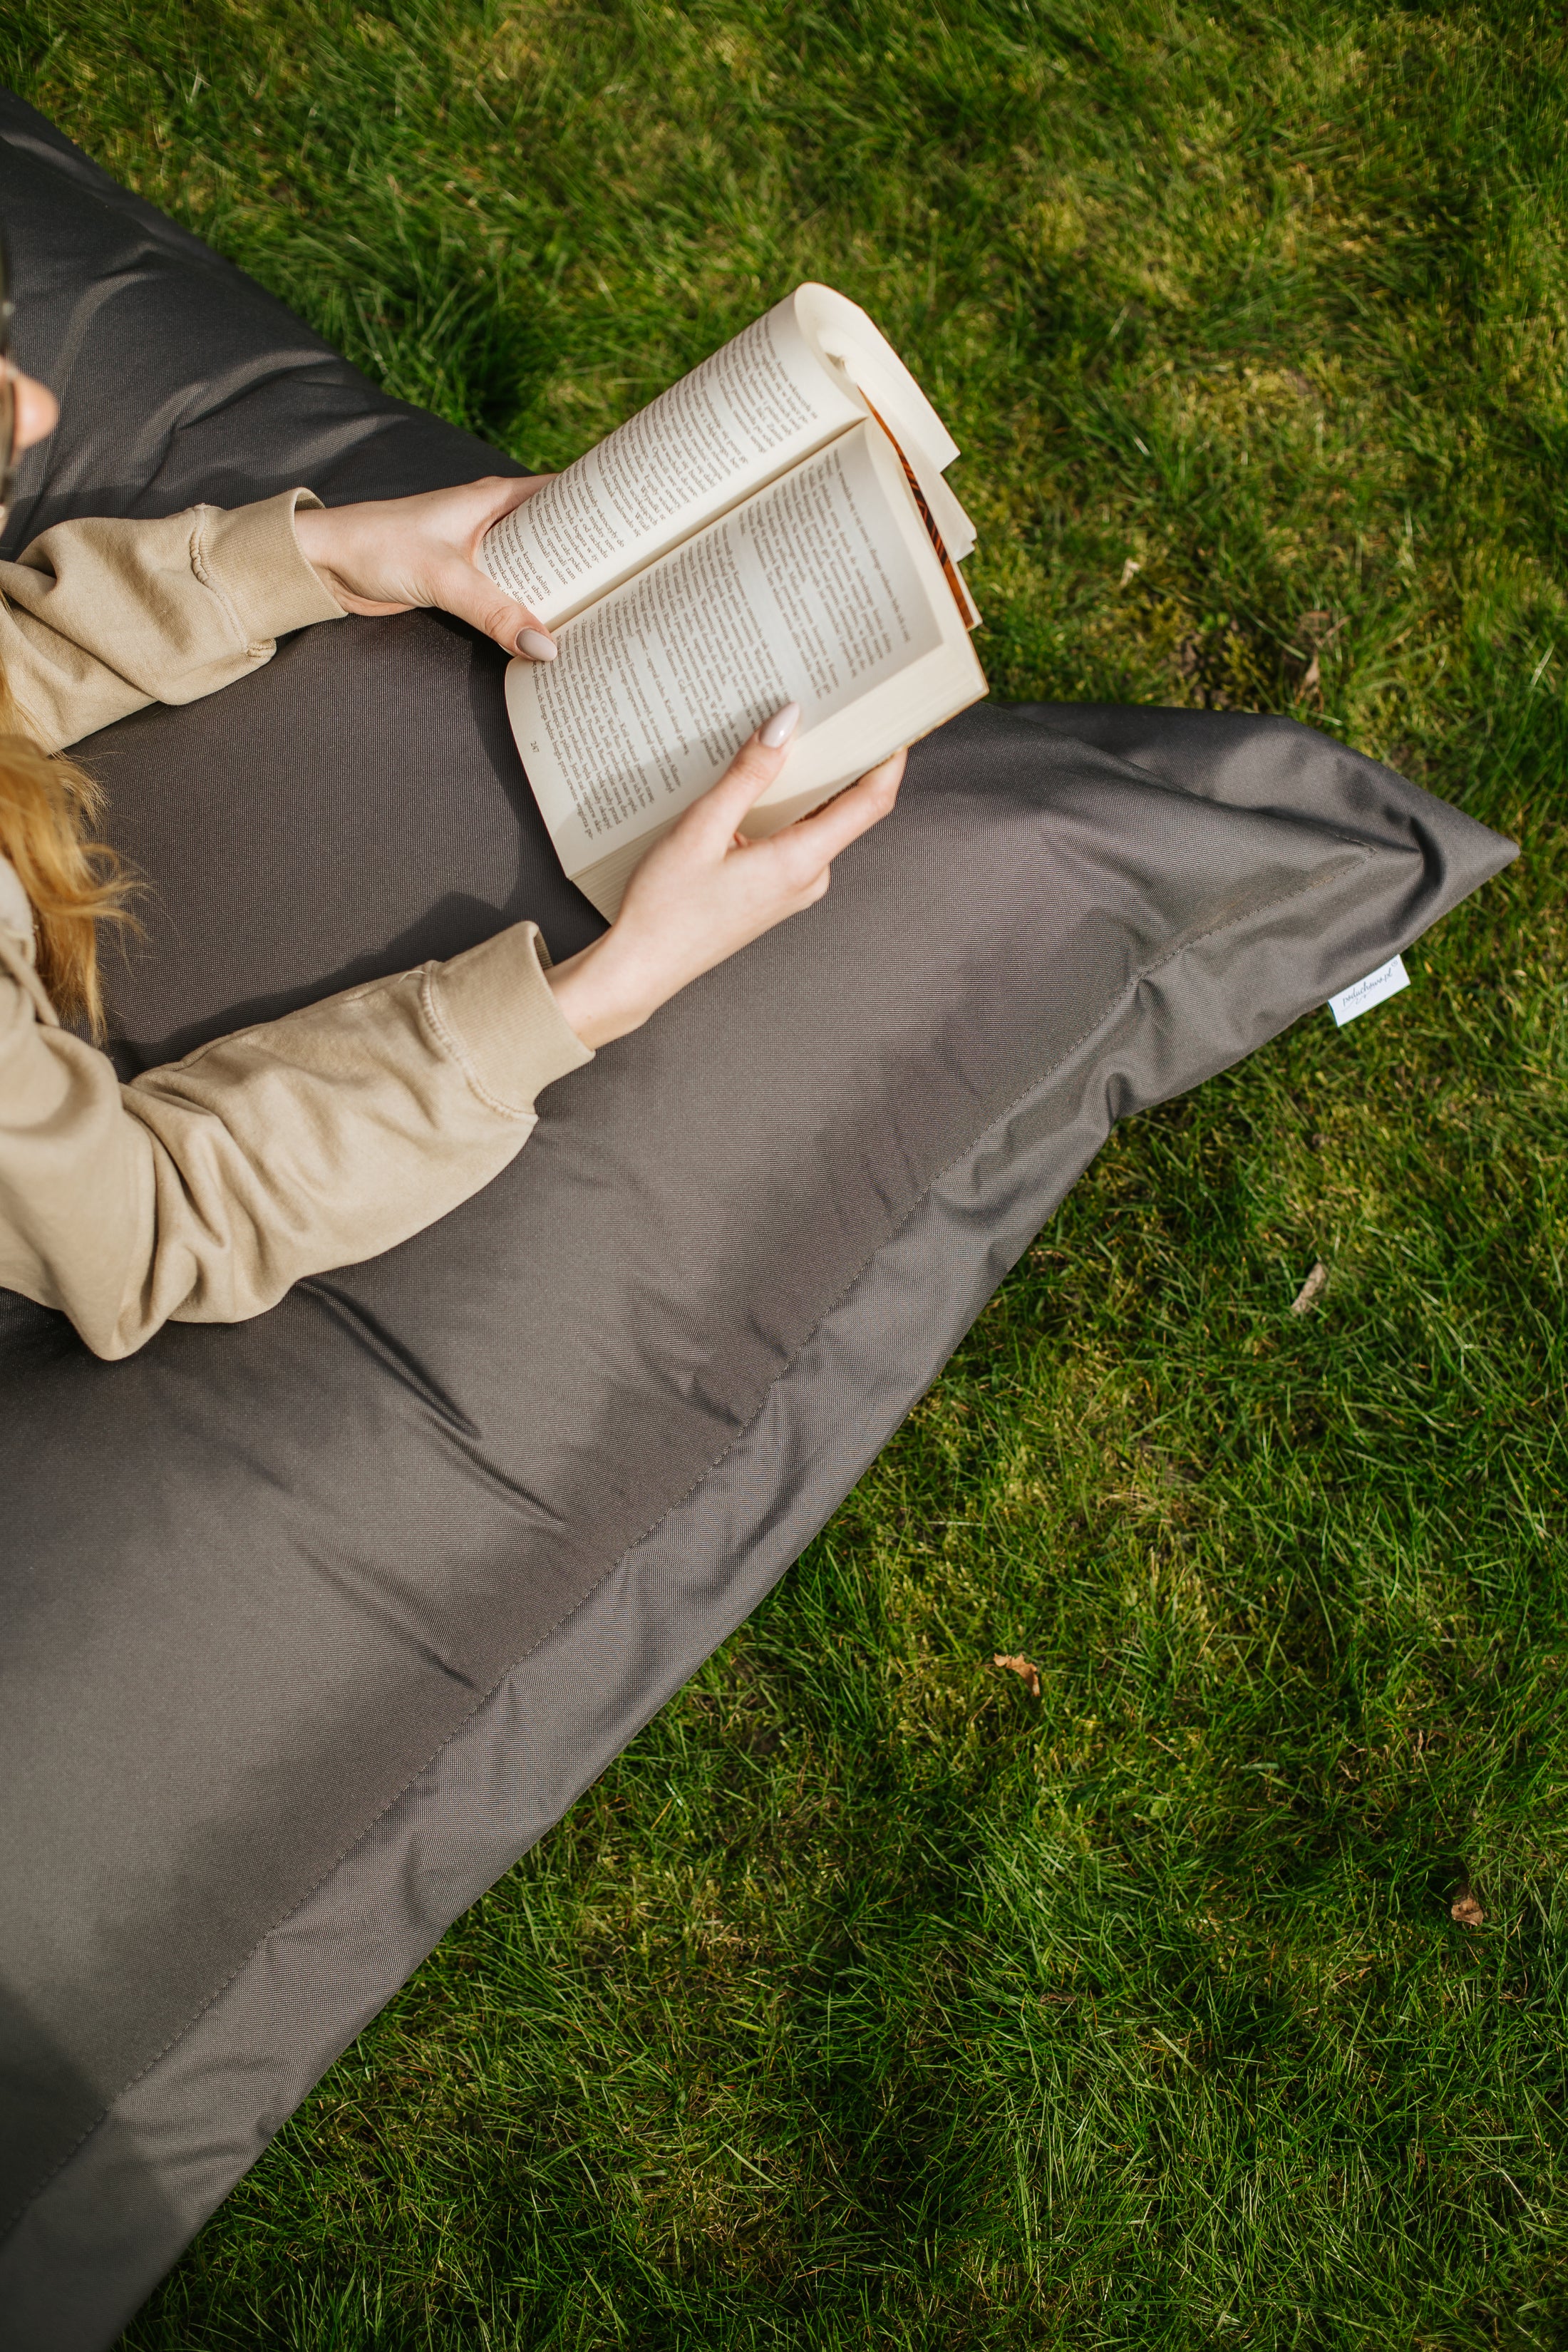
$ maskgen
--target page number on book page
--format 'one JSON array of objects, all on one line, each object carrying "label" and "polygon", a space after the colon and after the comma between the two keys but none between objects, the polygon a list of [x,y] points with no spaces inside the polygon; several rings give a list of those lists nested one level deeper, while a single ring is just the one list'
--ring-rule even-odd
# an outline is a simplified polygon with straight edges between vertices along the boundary
[{"label": "page number on book page", "polygon": [[1405,988],[1409,983],[1409,976],[1400,955],[1396,954],[1382,966],[1331,998],[1328,1003],[1337,1025],[1342,1026]]}]

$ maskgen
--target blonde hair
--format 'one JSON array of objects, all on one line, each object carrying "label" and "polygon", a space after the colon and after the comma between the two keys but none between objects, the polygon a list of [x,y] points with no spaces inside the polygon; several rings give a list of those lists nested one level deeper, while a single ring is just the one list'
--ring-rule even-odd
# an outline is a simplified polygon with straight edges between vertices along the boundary
[{"label": "blonde hair", "polygon": [[61,1020],[79,1020],[97,1042],[107,1033],[98,953],[100,924],[106,921],[136,928],[128,902],[136,884],[113,850],[90,834],[103,814],[102,792],[79,765],[47,753],[18,730],[16,706],[0,677],[0,850],[15,869],[35,914],[38,974]]}]

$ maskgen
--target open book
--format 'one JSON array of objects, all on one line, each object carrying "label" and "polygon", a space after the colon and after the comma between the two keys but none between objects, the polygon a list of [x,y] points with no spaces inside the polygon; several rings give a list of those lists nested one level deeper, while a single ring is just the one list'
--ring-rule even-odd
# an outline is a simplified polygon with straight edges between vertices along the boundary
[{"label": "open book", "polygon": [[507,677],[508,713],[535,795],[567,876],[613,920],[633,867],[661,832],[717,780],[752,730],[785,702],[799,701],[803,714],[784,772],[747,817],[745,831],[760,838],[816,808],[867,769],[982,697],[988,688],[968,637],[978,618],[958,568],[973,546],[974,530],[942,477],[958,450],[915,381],[863,310],[825,286],[805,284],[487,532],[479,559],[491,577],[559,634],[553,663],[511,662]]}]

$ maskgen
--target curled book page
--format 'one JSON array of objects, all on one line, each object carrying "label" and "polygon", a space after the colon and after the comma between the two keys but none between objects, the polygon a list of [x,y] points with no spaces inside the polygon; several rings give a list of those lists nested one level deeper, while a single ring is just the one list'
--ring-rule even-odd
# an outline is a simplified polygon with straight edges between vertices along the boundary
[{"label": "curled book page", "polygon": [[482,542],[481,561],[497,583],[552,626],[865,414],[857,395],[825,369],[802,334],[787,300],[763,316],[496,525]]}]

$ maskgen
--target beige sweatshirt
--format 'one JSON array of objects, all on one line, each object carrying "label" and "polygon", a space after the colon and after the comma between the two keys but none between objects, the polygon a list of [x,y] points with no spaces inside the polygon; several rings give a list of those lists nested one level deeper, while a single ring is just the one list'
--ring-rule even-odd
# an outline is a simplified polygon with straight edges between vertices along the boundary
[{"label": "beige sweatshirt", "polygon": [[[449,961],[379,981],[220,1040],[121,1087],[106,1057],[61,1028],[37,975],[30,909],[13,868],[0,856],[0,1286],[67,1313],[95,1353],[115,1359],[136,1349],[166,1320],[233,1321],[261,1313],[300,1278],[374,1255],[424,1228],[483,1187],[514,1157],[535,1124],[534,1099],[543,1086],[592,1058],[558,1011],[536,927],[523,923]],[[190,702],[264,665],[283,633],[342,615],[298,548],[291,518],[305,491],[232,512],[200,507],[163,520],[62,523],[0,569],[0,667],[30,734],[53,751],[150,702]]]}]

